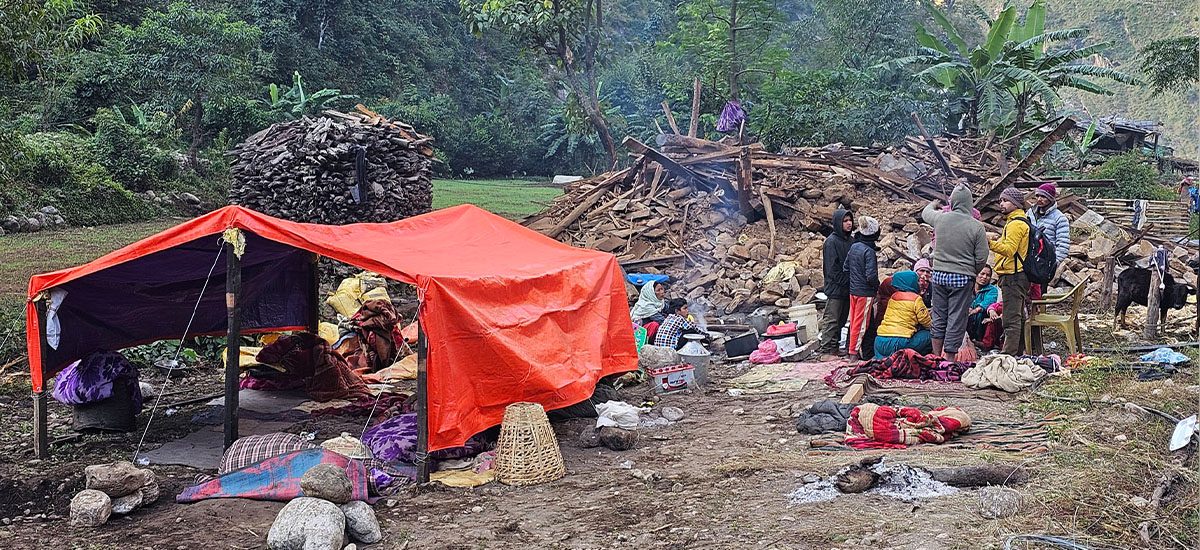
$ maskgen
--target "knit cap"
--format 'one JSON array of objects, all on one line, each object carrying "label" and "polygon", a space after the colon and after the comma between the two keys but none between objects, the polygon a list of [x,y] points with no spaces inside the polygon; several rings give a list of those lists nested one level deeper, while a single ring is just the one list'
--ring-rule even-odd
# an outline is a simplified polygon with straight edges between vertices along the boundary
[{"label": "knit cap", "polygon": [[1033,193],[1051,200],[1055,200],[1057,195],[1057,190],[1054,183],[1046,183],[1039,186]]},{"label": "knit cap", "polygon": [[867,216],[858,217],[858,233],[865,236],[873,236],[878,234],[880,229],[878,221],[874,218]]},{"label": "knit cap", "polygon": [[913,267],[913,272],[918,272],[923,269],[932,270],[930,261],[926,258],[919,258],[915,263]]},{"label": "knit cap", "polygon": [[1015,187],[1009,187],[1000,193],[1000,198],[1008,201],[1019,206],[1023,206],[1025,202],[1026,194]]}]

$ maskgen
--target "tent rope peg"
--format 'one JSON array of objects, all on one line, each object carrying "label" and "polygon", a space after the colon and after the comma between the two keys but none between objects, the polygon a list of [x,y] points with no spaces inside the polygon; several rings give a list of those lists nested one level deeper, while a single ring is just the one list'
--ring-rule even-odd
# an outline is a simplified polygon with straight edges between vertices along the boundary
[{"label": "tent rope peg", "polygon": [[243,255],[245,251],[246,243],[245,237],[242,231],[236,228],[229,228],[224,231],[222,235],[222,241],[231,245],[235,256],[240,259]]}]

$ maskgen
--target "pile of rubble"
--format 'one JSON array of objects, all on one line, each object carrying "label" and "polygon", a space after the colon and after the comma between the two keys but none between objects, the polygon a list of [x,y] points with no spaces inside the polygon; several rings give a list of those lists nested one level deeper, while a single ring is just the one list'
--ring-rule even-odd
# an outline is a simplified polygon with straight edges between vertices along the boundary
[{"label": "pile of rubble", "polygon": [[[810,302],[823,285],[821,250],[834,210],[843,206],[881,220],[880,263],[883,272],[909,268],[915,260],[930,253],[931,230],[920,222],[919,211],[931,200],[940,199],[959,182],[971,186],[988,231],[999,233],[995,197],[1007,185],[1030,188],[1044,181],[1026,172],[1062,133],[1052,132],[1044,143],[1010,169],[997,146],[979,139],[935,138],[937,153],[922,138],[909,138],[900,146],[884,148],[848,147],[838,144],[817,148],[790,148],[779,154],[768,153],[758,144],[746,146],[669,134],[660,135],[655,149],[628,137],[623,144],[636,156],[632,167],[575,182],[547,209],[524,220],[525,225],[569,244],[614,253],[628,272],[667,273],[676,281],[671,292],[708,305],[716,317],[750,312],[761,306],[786,307]],[[1099,290],[1103,280],[1097,250],[1118,248],[1127,235],[1087,209],[1083,200],[1060,189],[1060,208],[1073,219],[1083,218],[1071,258],[1060,273],[1060,285],[1086,282],[1090,290]],[[1145,253],[1141,247],[1132,247],[1127,254]]]}]

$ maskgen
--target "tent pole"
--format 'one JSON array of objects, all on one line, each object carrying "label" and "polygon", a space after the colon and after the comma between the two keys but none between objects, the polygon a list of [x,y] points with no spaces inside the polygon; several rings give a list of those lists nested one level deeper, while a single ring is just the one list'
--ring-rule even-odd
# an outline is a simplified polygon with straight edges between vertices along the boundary
[{"label": "tent pole", "polygon": [[416,453],[418,460],[417,484],[428,483],[430,474],[428,456],[428,435],[427,344],[424,327],[422,327],[418,316],[417,326],[418,330],[416,354],[417,358],[417,378],[416,401],[417,427],[417,446]]},{"label": "tent pole", "polygon": [[[40,459],[48,458],[49,454],[48,421],[47,400],[44,386],[42,391],[32,392],[33,406],[33,447],[35,458]],[[44,374],[46,342],[46,300],[38,300],[35,304],[37,318],[40,335],[39,340],[39,346],[41,350],[40,364],[35,366]]]},{"label": "tent pole", "polygon": [[232,244],[227,243],[227,268],[226,291],[227,320],[228,324],[225,382],[224,429],[224,446],[227,450],[238,438],[238,416],[240,360],[240,307],[239,298],[241,282],[240,259],[235,252]]},{"label": "tent pole", "polygon": [[313,334],[319,334],[320,320],[320,280],[318,266],[320,255],[313,253],[310,268],[309,291],[309,297],[311,301],[309,312],[309,331]]}]

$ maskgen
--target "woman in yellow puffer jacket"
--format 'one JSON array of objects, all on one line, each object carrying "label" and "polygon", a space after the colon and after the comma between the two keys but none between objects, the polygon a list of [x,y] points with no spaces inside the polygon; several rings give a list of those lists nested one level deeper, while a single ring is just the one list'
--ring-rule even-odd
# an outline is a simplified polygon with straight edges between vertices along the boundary
[{"label": "woman in yellow puffer jacket", "polygon": [[875,342],[875,359],[885,358],[901,349],[913,349],[923,354],[932,354],[932,344],[929,330],[932,324],[932,318],[919,293],[919,277],[914,271],[901,271],[892,275],[892,284],[896,291],[890,298],[883,319],[879,325]]}]

